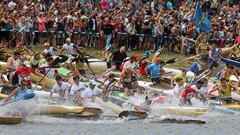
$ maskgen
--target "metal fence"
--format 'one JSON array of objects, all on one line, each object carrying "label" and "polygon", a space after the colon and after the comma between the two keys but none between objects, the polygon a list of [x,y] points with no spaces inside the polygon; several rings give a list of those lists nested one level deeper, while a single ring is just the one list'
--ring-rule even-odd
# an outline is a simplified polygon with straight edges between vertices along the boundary
[{"label": "metal fence", "polygon": [[[101,37],[99,33],[90,31],[76,31],[76,30],[71,32],[63,31],[20,31],[22,32],[12,30],[8,31],[4,30],[0,30],[0,40],[2,41],[6,40],[5,41],[9,45],[15,46],[17,42],[21,42],[27,45],[34,45],[39,43],[42,44],[45,42],[49,42],[54,46],[60,46],[64,44],[66,38],[71,38],[73,43],[74,43],[81,46],[99,48],[104,48],[105,46],[105,41],[104,37]],[[161,35],[139,34],[130,35],[127,33],[120,32],[116,32],[112,41],[112,44],[116,44],[116,47],[122,46],[126,46],[128,48],[139,50],[143,50],[148,49],[152,50],[155,49],[155,50],[163,46],[169,46],[180,45],[181,43],[182,38],[179,36],[169,35],[165,36]],[[226,42],[232,44],[234,43],[234,40],[230,40],[230,41],[226,39],[225,40],[221,39],[210,39],[212,43],[213,41],[223,44]],[[188,44],[194,44],[190,42],[189,42]],[[223,46],[222,44],[221,47]]]}]

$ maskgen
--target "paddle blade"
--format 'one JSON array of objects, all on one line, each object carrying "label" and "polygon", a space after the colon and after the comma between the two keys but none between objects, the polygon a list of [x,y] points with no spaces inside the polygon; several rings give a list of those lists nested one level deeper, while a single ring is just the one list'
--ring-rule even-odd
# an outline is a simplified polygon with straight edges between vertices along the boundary
[{"label": "paddle blade", "polygon": [[143,112],[131,111],[124,111],[120,113],[119,116],[121,118],[126,117],[129,119],[127,120],[132,120],[143,119],[147,117],[148,116],[147,113]]},{"label": "paddle blade", "polygon": [[169,59],[167,62],[166,60],[166,64],[171,64],[176,62],[176,58],[171,58],[173,59]]},{"label": "paddle blade", "polygon": [[35,97],[35,93],[25,93],[27,94],[23,94],[23,99],[28,100],[26,99],[31,99]]}]

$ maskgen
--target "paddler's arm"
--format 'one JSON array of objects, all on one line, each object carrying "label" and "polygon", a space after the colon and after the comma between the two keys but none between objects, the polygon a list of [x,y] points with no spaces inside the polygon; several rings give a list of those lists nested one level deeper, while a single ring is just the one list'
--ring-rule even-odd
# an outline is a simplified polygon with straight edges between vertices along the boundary
[{"label": "paddler's arm", "polygon": [[240,80],[240,78],[237,72],[236,71],[235,69],[233,72],[233,73],[237,78],[239,82]]},{"label": "paddler's arm", "polygon": [[2,73],[0,73],[1,79],[3,83],[3,84],[0,85],[0,87],[8,86],[10,83],[9,81],[5,79]]},{"label": "paddler's arm", "polygon": [[214,59],[213,54],[212,56],[212,51],[210,49],[208,53],[209,58]]},{"label": "paddler's arm", "polygon": [[174,76],[171,80],[171,87],[175,86],[174,85],[175,80],[176,82],[176,76]]},{"label": "paddler's arm", "polygon": [[216,85],[212,87],[212,89],[208,92],[208,96],[209,95],[214,92],[220,89],[220,85]]},{"label": "paddler's arm", "polygon": [[23,46],[23,48],[27,53],[27,54],[31,56],[35,54],[33,53],[35,52],[29,51],[31,49],[27,49],[26,46]]},{"label": "paddler's arm", "polygon": [[65,49],[62,47],[59,53],[60,56]]},{"label": "paddler's arm", "polygon": [[8,59],[7,62],[7,69],[11,71],[13,71],[17,69],[15,68],[12,66],[11,66],[13,63],[13,58],[12,57]]},{"label": "paddler's arm", "polygon": [[136,105],[134,105],[134,108],[137,112],[141,112],[141,110],[140,106]]},{"label": "paddler's arm", "polygon": [[91,68],[89,63],[87,59],[86,58],[85,62],[87,65],[90,71],[91,71],[94,76],[95,76],[95,74]]},{"label": "paddler's arm", "polygon": [[18,91],[18,88],[17,88],[13,91],[12,91],[4,101],[4,103],[10,100],[13,96],[17,95]]}]

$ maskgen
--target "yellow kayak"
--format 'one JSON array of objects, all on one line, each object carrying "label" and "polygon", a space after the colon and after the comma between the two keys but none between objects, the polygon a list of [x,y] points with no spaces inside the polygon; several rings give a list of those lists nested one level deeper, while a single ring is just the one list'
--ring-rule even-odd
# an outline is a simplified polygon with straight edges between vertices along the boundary
[{"label": "yellow kayak", "polygon": [[16,116],[0,116],[0,124],[17,124],[21,123],[22,119],[22,117]]},{"label": "yellow kayak", "polygon": [[8,95],[0,93],[0,99],[4,99],[8,97]]},{"label": "yellow kayak", "polygon": [[157,108],[153,108],[152,111],[154,113],[158,113],[171,115],[186,116],[197,116],[206,114],[208,109],[207,108],[195,107],[161,107]]},{"label": "yellow kayak", "polygon": [[224,104],[223,106],[227,108],[240,111],[240,105],[238,104]]},{"label": "yellow kayak", "polygon": [[[50,88],[52,88],[55,83],[55,80],[51,79],[47,77],[44,77],[40,84],[40,85]],[[34,83],[38,83],[41,79],[42,77],[35,74],[31,74],[31,81]],[[5,62],[0,62],[0,70],[7,71],[7,63]]]},{"label": "yellow kayak", "polygon": [[38,114],[56,115],[60,115],[73,114],[75,116],[94,116],[102,112],[102,110],[98,108],[88,108],[77,106],[73,106],[57,105],[40,105],[36,107],[33,111],[33,113]]}]

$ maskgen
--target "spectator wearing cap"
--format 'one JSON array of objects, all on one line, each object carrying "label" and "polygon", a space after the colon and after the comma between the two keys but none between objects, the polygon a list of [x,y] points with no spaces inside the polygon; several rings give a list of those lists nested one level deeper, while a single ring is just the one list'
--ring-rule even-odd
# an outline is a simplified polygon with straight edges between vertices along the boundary
[{"label": "spectator wearing cap", "polygon": [[106,41],[105,48],[106,49],[108,49],[111,45],[111,41],[114,35],[113,32],[114,29],[111,23],[110,24],[110,19],[109,18],[105,18],[104,21],[103,26],[101,31],[101,35],[105,37],[105,43]]}]

